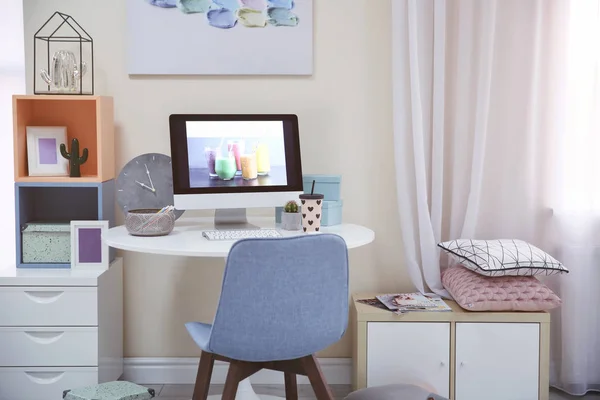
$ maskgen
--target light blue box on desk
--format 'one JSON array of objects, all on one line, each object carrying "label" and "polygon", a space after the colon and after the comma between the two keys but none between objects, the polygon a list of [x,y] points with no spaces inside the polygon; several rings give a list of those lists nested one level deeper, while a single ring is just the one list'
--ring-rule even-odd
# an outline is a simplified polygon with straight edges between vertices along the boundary
[{"label": "light blue box on desk", "polygon": [[323,202],[322,209],[321,226],[329,226],[338,225],[342,223],[343,200],[333,201],[327,201],[327,200]]},{"label": "light blue box on desk", "polygon": [[310,174],[305,174],[303,177],[303,185],[304,193],[309,193],[311,192],[313,180],[315,181],[314,193],[323,194],[326,201],[337,201],[341,200],[341,175]]}]

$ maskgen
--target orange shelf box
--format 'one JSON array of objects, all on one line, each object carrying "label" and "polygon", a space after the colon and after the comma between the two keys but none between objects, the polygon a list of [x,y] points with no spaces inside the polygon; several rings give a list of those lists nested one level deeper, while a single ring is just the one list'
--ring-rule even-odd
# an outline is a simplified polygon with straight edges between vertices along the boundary
[{"label": "orange shelf box", "polygon": [[[13,95],[15,182],[104,182],[115,178],[114,139],[114,106],[112,97],[96,96],[58,96],[52,95],[38,96]],[[74,137],[79,140],[81,149],[87,148],[89,152],[88,161],[81,166],[81,178],[75,178],[60,176],[54,177],[28,176],[27,140],[26,131],[27,126],[67,126],[67,148],[70,149],[71,141]]]}]

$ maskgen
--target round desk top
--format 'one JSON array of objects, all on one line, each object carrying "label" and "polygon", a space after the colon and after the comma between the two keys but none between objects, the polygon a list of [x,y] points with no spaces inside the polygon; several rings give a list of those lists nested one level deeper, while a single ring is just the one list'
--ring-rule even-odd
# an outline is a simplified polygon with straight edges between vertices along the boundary
[{"label": "round desk top", "polygon": [[[136,237],[129,234],[124,226],[120,226],[110,229],[102,237],[107,245],[118,249],[153,254],[198,257],[226,257],[235,241],[210,241],[201,235],[203,231],[214,229],[214,218],[183,218],[177,221],[174,229],[169,235],[160,237]],[[356,224],[342,224],[337,226],[321,227],[322,233],[330,233],[340,235],[345,241],[349,249],[359,247],[371,243],[374,239],[374,232],[370,229]],[[275,228],[274,218],[261,217],[255,218],[249,217],[249,222],[262,228]],[[300,231],[289,231],[281,230],[282,236],[287,237],[305,235]]]}]

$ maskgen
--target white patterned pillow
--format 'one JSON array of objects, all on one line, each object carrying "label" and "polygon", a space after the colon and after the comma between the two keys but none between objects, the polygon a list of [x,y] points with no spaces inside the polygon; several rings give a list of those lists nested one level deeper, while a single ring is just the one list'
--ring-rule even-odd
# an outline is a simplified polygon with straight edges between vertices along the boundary
[{"label": "white patterned pillow", "polygon": [[519,276],[552,275],[569,272],[561,263],[545,252],[534,246],[524,241],[508,239],[492,240],[481,240],[459,239],[438,244],[438,246],[445,250],[463,266],[475,272],[485,276]]}]

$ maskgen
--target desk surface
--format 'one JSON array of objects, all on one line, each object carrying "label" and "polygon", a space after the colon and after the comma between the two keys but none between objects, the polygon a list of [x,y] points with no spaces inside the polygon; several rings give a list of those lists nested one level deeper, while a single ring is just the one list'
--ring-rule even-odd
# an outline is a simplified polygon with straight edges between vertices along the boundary
[{"label": "desk surface", "polygon": [[[183,218],[178,220],[174,229],[169,235],[160,237],[137,237],[129,235],[125,227],[121,226],[110,229],[103,237],[104,241],[110,246],[119,249],[154,254],[196,257],[226,257],[234,241],[210,241],[202,236],[202,231],[213,229],[214,218]],[[345,240],[348,248],[355,248],[368,244],[374,240],[374,231],[362,226],[351,224],[343,224],[329,227],[322,227],[322,232],[337,234]],[[249,218],[249,222],[263,228],[275,228],[275,222],[273,218]],[[301,231],[285,231],[280,231],[284,237],[303,235]]]}]

